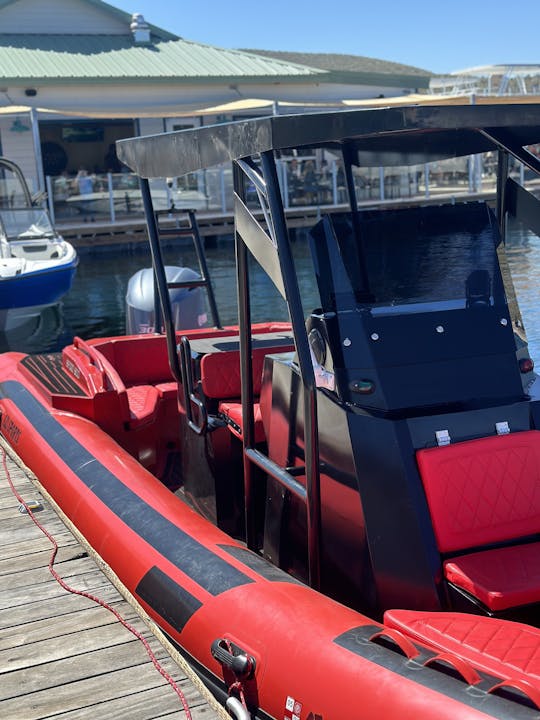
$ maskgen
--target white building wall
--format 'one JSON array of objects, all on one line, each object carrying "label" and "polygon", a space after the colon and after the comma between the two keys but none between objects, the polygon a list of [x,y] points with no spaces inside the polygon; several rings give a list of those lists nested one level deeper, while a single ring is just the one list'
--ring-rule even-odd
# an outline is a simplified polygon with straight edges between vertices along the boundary
[{"label": "white building wall", "polygon": [[[16,116],[2,116],[0,119],[0,139],[3,156],[19,165],[25,177],[31,192],[35,192],[38,188],[37,169],[34,151],[33,138],[31,130],[30,117],[23,115]],[[20,124],[30,129],[23,132],[19,132],[11,130],[14,122],[18,118]]]},{"label": "white building wall", "polygon": [[0,27],[2,33],[27,34],[126,34],[130,32],[129,23],[125,23],[120,19],[97,7],[79,0],[28,0],[18,0],[1,9],[0,14]]},{"label": "white building wall", "polygon": [[139,126],[139,130],[141,135],[149,135],[156,134],[164,132],[164,121],[160,118],[142,118],[138,120]]}]

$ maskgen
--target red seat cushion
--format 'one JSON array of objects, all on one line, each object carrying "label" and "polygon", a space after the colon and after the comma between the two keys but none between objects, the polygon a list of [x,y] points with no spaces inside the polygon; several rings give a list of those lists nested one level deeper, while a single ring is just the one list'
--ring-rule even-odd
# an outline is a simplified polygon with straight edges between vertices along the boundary
[{"label": "red seat cushion", "polygon": [[540,532],[540,431],[534,430],[484,438],[441,447],[418,450],[417,459],[438,545],[440,552],[450,552],[523,537]]},{"label": "red seat cushion", "polygon": [[[243,426],[242,415],[242,407],[241,403],[235,402],[221,402],[218,409],[221,414],[226,418],[229,428],[234,435],[242,440],[242,430]],[[254,421],[255,443],[265,442],[265,433],[259,403],[254,403]]]},{"label": "red seat cushion", "polygon": [[127,389],[127,394],[130,413],[130,427],[135,428],[150,422],[154,417],[160,396],[159,392],[154,385],[137,385]]},{"label": "red seat cushion", "polygon": [[540,602],[540,542],[536,542],[472,553],[447,560],[444,564],[445,577],[450,582],[472,594],[491,610],[496,611],[527,604]]},{"label": "red seat cushion", "polygon": [[432,612],[422,612],[402,610],[386,611],[384,618],[385,625],[398,630],[415,640],[421,641],[436,650],[448,651],[469,661],[477,668],[503,679],[514,679],[525,680],[540,689],[540,629],[523,624],[499,619],[460,613]]}]

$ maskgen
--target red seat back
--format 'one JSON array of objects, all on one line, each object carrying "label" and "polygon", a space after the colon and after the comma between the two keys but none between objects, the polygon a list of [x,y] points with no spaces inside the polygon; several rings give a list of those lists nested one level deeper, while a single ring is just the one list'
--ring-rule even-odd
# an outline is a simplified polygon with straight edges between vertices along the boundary
[{"label": "red seat back", "polygon": [[[206,354],[202,357],[200,367],[201,387],[205,397],[218,399],[237,398],[241,396],[240,362],[240,354],[238,350],[232,350]],[[289,351],[295,349],[293,344],[286,346],[282,344],[273,347],[264,347],[252,349],[253,381],[253,392],[257,396],[260,392],[264,359],[267,354]]]},{"label": "red seat back", "polygon": [[462,442],[442,447],[419,450],[416,455],[438,545],[440,552],[451,552],[519,538],[540,532],[540,431],[532,430]]}]

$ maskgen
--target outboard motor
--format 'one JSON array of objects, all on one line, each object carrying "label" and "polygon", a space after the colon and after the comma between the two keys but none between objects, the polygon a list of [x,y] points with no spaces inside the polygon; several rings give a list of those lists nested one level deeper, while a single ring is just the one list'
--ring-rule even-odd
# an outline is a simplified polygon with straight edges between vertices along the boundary
[{"label": "outboard motor", "polygon": [[[156,331],[155,321],[154,277],[152,268],[143,268],[136,272],[129,280],[126,296],[126,334],[132,334],[152,333]],[[173,288],[169,290],[173,320],[176,330],[201,327],[207,324],[207,315],[204,292],[200,286],[193,288]],[[167,283],[176,283],[187,282],[200,279],[199,274],[189,268],[173,266],[165,266]]]}]

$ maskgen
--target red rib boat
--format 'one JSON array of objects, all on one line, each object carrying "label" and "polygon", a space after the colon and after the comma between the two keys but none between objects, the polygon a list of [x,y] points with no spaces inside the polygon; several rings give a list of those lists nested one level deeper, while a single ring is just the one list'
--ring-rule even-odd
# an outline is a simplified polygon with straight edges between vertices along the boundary
[{"label": "red rib boat", "polygon": [[[540,142],[540,105],[516,106],[412,107],[263,118],[119,142],[118,157],[141,176],[158,302],[153,323],[162,333],[74,341],[59,354],[0,356],[0,430],[76,527],[171,639],[234,717],[287,720],[540,718],[540,411],[536,379],[505,257],[504,240],[514,219],[535,231],[540,228],[540,202],[511,176],[514,161],[539,174],[540,164],[531,148]],[[233,161],[239,318],[236,326],[222,327],[210,292],[214,327],[175,328],[160,241],[174,232],[153,209],[148,179],[183,175],[224,161]],[[403,166],[486,152],[499,156],[496,201],[428,202],[359,209],[356,194],[354,166]],[[279,193],[277,158],[291,149],[342,155],[350,207],[317,218],[306,236],[318,306],[306,308],[295,257],[296,246]],[[287,303],[290,322],[252,322],[251,262],[261,265]],[[211,284],[203,263],[199,279],[179,283],[188,293]],[[257,208],[247,201],[248,183],[258,198]]]}]

